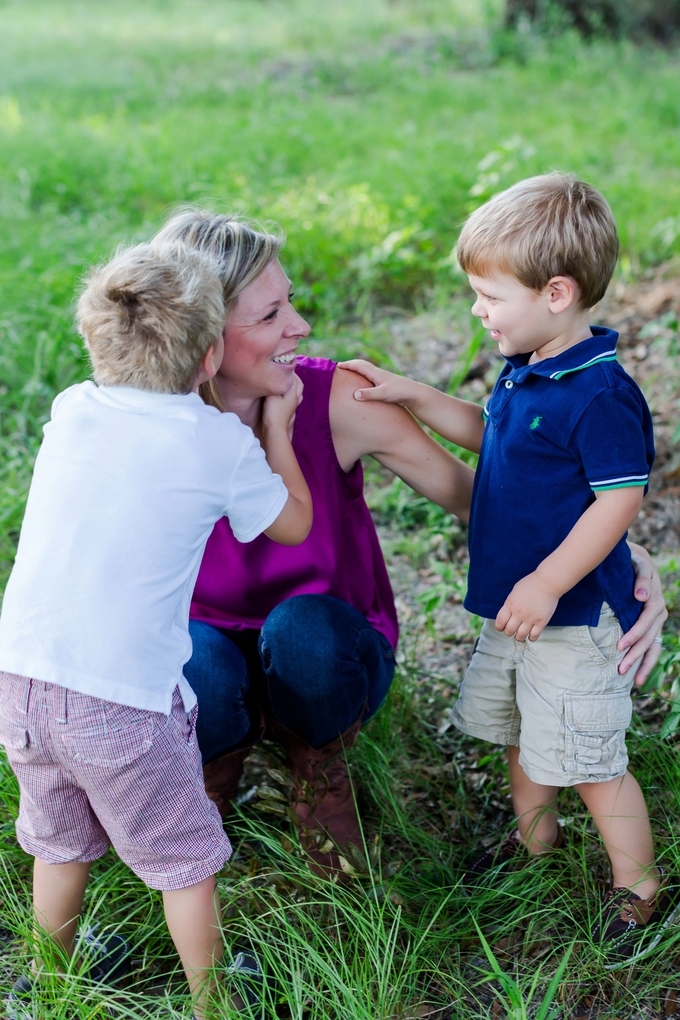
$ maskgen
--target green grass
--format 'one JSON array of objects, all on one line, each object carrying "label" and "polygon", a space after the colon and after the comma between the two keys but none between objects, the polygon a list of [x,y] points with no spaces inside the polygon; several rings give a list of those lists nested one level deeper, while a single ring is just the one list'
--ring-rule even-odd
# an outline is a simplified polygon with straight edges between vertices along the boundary
[{"label": "green grass", "polygon": [[[452,253],[461,221],[476,204],[515,179],[555,167],[574,170],[605,190],[619,222],[624,249],[619,272],[627,277],[680,249],[680,116],[677,54],[601,43],[588,47],[571,38],[509,37],[498,30],[499,3],[470,0],[346,0],[341,5],[299,0],[13,0],[0,0],[0,574],[5,577],[11,565],[34,455],[53,395],[89,372],[71,323],[74,289],[86,265],[107,255],[122,240],[147,239],[177,203],[196,201],[278,220],[289,234],[284,263],[328,353],[367,350],[390,359],[377,321],[386,309],[443,306],[464,289]],[[418,642],[432,639],[435,613],[462,581],[449,556],[464,538],[447,516],[393,484],[387,491],[374,485],[373,506],[382,523],[400,533],[398,550],[439,573],[407,635],[407,657],[389,703],[365,731],[353,757],[362,786],[367,845],[346,888],[319,882],[308,873],[286,834],[249,807],[230,827],[239,854],[221,878],[228,944],[254,944],[275,976],[265,1014],[307,1020],[399,1020],[424,1015],[460,1019],[537,1015],[550,998],[565,1018],[590,995],[605,1018],[653,1017],[676,980],[679,934],[671,932],[657,958],[621,978],[605,974],[587,939],[588,920],[606,880],[605,857],[574,794],[566,793],[563,808],[572,838],[558,869],[541,860],[473,902],[457,888],[465,856],[511,824],[505,764],[500,752],[439,727],[454,694],[449,680],[419,670]],[[158,1017],[186,1008],[184,988],[162,920],[160,901],[111,856],[95,866],[87,916],[124,931],[134,942],[137,966],[132,987],[106,999],[77,972],[45,985],[37,1015],[46,1020],[104,1017]],[[0,767],[2,963],[5,987],[30,956],[29,863],[12,836],[17,799],[15,781],[5,764]],[[662,720],[655,700],[642,702],[630,742],[633,766],[648,794],[661,847],[678,865],[678,763],[675,738],[658,739]],[[507,979],[500,989],[477,926]],[[574,938],[577,942],[552,992],[551,984]]]},{"label": "green grass", "polygon": [[[464,896],[458,886],[463,860],[491,834],[511,826],[506,772],[501,751],[449,731],[438,737],[436,722],[442,703],[429,704],[423,686],[401,676],[387,706],[365,732],[353,757],[360,777],[366,846],[351,858],[352,877],[345,887],[317,880],[306,870],[287,827],[261,821],[250,805],[229,827],[238,853],[220,877],[227,947],[253,947],[264,959],[271,979],[264,1011],[252,1011],[256,1017],[292,1017],[301,1020],[398,1020],[427,1015],[463,1020],[491,1017],[534,1018],[542,1002],[555,1008],[553,1016],[574,1017],[576,1005],[592,995],[602,1018],[655,1016],[668,991],[676,987],[680,928],[672,929],[654,958],[618,975],[606,973],[587,935],[608,877],[604,854],[575,793],[567,791],[561,802],[569,845],[552,860],[535,860],[527,870],[506,876],[473,900]],[[186,1011],[186,994],[163,923],[160,899],[110,855],[95,866],[86,906],[86,919],[125,934],[135,947],[135,972],[126,989],[104,995],[76,970],[62,978],[44,982],[37,1015],[46,1020],[99,1017],[104,1003],[113,1017],[158,1018]],[[676,746],[657,740],[643,713],[635,722],[630,742],[635,771],[649,795],[660,847],[672,863],[679,864],[677,825],[679,774]],[[3,838],[3,927],[26,940],[7,943],[2,962],[8,976],[26,965],[32,939],[27,922],[28,861],[12,840],[9,812],[17,805],[12,780],[6,779],[3,792],[7,812]],[[501,987],[483,947],[484,939],[505,979]],[[224,1003],[220,1016],[233,1019],[237,1014]],[[568,952],[569,958],[551,990],[551,983]],[[513,1011],[500,1004],[515,1000]]]}]

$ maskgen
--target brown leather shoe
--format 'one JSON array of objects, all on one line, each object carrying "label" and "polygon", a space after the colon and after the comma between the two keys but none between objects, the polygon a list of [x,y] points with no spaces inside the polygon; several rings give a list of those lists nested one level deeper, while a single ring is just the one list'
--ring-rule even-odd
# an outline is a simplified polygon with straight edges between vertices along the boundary
[{"label": "brown leather shoe", "polygon": [[362,843],[361,830],[355,803],[355,791],[346,761],[345,752],[356,742],[365,710],[351,727],[329,743],[319,748],[314,748],[302,738],[275,720],[268,720],[268,728],[274,738],[281,743],[287,754],[286,761],[293,783],[291,797],[293,809],[298,819],[301,844],[311,859],[310,866],[317,875],[326,876],[330,873],[344,874],[340,865],[338,849],[343,850],[349,841],[360,847]]},{"label": "brown leather shoe", "polygon": [[593,942],[598,943],[605,958],[605,970],[616,970],[653,951],[668,928],[675,923],[680,912],[680,888],[678,881],[659,867],[660,884],[655,893],[644,900],[630,889],[620,887],[611,889],[603,899],[601,917],[592,930]]}]

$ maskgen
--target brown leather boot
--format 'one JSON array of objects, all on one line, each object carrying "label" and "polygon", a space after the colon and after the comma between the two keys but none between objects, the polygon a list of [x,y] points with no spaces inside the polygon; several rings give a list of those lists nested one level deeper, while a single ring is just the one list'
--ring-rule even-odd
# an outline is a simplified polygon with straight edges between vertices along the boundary
[{"label": "brown leather boot", "polygon": [[259,719],[259,727],[252,741],[248,746],[228,752],[211,761],[202,767],[206,792],[209,798],[215,802],[222,818],[226,818],[233,810],[233,802],[236,797],[238,785],[243,772],[244,763],[251,751],[253,746],[261,740],[265,731],[265,723],[264,716],[261,712]]},{"label": "brown leather boot", "polygon": [[[324,746],[316,749],[276,720],[268,720],[268,728],[274,738],[281,743],[287,754],[286,763],[293,781],[292,806],[299,820],[300,840],[311,859],[310,866],[317,875],[326,876],[331,872],[342,872],[337,847],[342,851],[349,841],[360,847],[363,843],[355,803],[355,792],[344,753],[356,742],[365,708],[354,724],[342,734]],[[327,846],[331,840],[334,846]]]},{"label": "brown leather boot", "polygon": [[233,810],[233,801],[236,797],[238,784],[242,774],[244,763],[252,749],[252,745],[226,753],[203,766],[203,773],[206,792],[208,796],[216,805],[222,818],[226,818]]}]

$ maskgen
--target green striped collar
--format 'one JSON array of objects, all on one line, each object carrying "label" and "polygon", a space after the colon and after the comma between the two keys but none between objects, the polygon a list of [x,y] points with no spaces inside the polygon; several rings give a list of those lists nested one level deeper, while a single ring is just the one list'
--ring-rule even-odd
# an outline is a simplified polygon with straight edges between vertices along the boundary
[{"label": "green striped collar", "polygon": [[570,348],[558,356],[529,364],[527,355],[512,356],[506,359],[514,370],[525,368],[526,372],[521,375],[535,374],[547,377],[556,381],[567,375],[608,362],[616,361],[616,346],[618,339],[618,333],[603,327],[593,326],[591,336]]}]

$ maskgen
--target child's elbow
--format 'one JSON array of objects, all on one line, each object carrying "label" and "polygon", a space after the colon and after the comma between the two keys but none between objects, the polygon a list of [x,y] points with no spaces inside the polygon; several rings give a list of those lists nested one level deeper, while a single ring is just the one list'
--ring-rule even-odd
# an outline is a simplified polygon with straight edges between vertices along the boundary
[{"label": "child's elbow", "polygon": [[312,524],[311,514],[308,522],[300,522],[286,530],[285,535],[276,540],[281,544],[291,546],[297,546],[304,542],[310,533]]},{"label": "child's elbow", "polygon": [[281,545],[294,546],[301,544],[308,537],[313,521],[313,513],[311,504],[302,504],[290,498],[279,517],[265,532],[266,536]]}]

